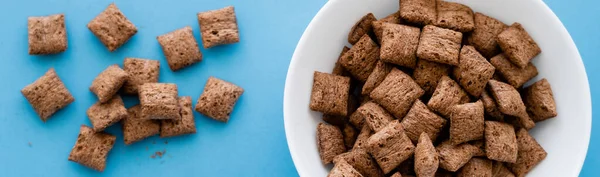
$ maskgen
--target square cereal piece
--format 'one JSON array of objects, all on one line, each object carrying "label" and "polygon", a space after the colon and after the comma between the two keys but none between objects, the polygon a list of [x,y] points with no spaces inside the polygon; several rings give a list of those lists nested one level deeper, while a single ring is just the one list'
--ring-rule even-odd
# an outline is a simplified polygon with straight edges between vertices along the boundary
[{"label": "square cereal piece", "polygon": [[349,51],[345,53],[339,61],[345,69],[349,72],[358,80],[363,82],[366,81],[369,76],[375,67],[376,64],[379,59],[380,53],[379,47],[377,45],[368,35],[364,35]]},{"label": "square cereal piece", "polygon": [[371,22],[373,23],[372,25],[374,33],[377,39],[377,42],[381,44],[383,35],[384,28],[383,30],[383,24],[388,23],[396,24],[400,24],[402,22],[399,11],[396,12],[385,17],[376,21]]},{"label": "square cereal piece", "polygon": [[470,101],[470,99],[466,92],[453,80],[447,76],[442,76],[431,98],[427,104],[431,109],[437,112],[446,117],[449,117],[451,112],[450,107],[454,105],[462,104],[466,103]]},{"label": "square cereal piece", "polygon": [[400,15],[405,21],[421,25],[429,25],[434,23],[436,19],[437,15],[436,8],[436,0],[400,0]]},{"label": "square cereal piece", "polygon": [[379,131],[388,125],[390,121],[394,119],[385,109],[376,103],[372,102],[369,102],[362,105],[358,108],[356,112],[361,116],[363,117],[366,124],[369,128],[375,132]]},{"label": "square cereal piece", "polygon": [[86,112],[87,115],[90,121],[93,126],[94,131],[98,132],[102,131],[109,126],[118,122],[128,117],[128,113],[120,96],[116,95],[108,101],[104,103],[97,102],[90,107]]},{"label": "square cereal piece", "polygon": [[322,112],[326,114],[338,116],[345,116],[349,113],[347,113],[350,82],[350,77],[339,76],[331,74],[314,71],[313,86],[311,94],[310,109],[315,111]]},{"label": "square cereal piece", "polygon": [[360,173],[345,161],[341,161],[337,163],[336,163],[327,176],[328,177],[364,177]]},{"label": "square cereal piece", "polygon": [[490,58],[501,52],[496,39],[496,36],[509,27],[500,21],[494,18],[490,17],[478,12],[476,12],[474,16],[474,20],[475,28],[468,37],[469,44],[474,46],[485,58]]},{"label": "square cereal piece", "polygon": [[437,152],[432,142],[429,137],[426,133],[422,133],[419,138],[415,150],[414,159],[415,157],[414,164],[414,169],[418,177],[419,176],[434,176],[438,168],[439,164],[439,157]]},{"label": "square cereal piece", "polygon": [[140,103],[142,111],[142,119],[181,119],[180,111],[180,107],[178,103],[178,90],[177,85],[173,84],[165,83],[147,83],[140,86],[139,91],[139,95]]},{"label": "square cereal piece", "polygon": [[349,164],[359,172],[365,176],[370,177],[384,177],[384,175],[380,168],[377,165],[373,158],[364,150],[360,149],[356,149],[339,155],[334,158],[333,162],[337,164],[343,161],[347,162]]},{"label": "square cereal piece", "polygon": [[483,138],[482,140],[478,140],[469,142],[469,143],[478,148],[473,155],[475,157],[487,157],[485,150],[485,141]]},{"label": "square cereal piece", "polygon": [[492,165],[492,176],[495,177],[515,177],[515,175],[505,166],[503,162],[494,161]]},{"label": "square cereal piece", "polygon": [[524,104],[526,105],[527,109],[526,109],[531,118],[535,121],[542,121],[547,119],[552,118],[557,116],[556,104],[554,98],[550,83],[545,79],[536,82],[523,90],[523,96]]},{"label": "square cereal piece", "polygon": [[486,142],[485,145],[485,149],[486,154],[489,159],[503,162],[516,163],[518,147],[514,128],[512,125],[505,123],[493,121],[485,121],[485,138]]},{"label": "square cereal piece", "polygon": [[450,119],[450,137],[449,141],[453,144],[459,144],[475,140],[483,139],[484,135],[484,110],[483,105],[481,101],[478,101],[474,103],[469,103],[452,106],[450,109],[451,110]]},{"label": "square cereal piece", "polygon": [[354,145],[351,149],[354,151],[359,149],[363,149],[366,145],[367,140],[368,140],[373,133],[373,131],[367,126],[363,126],[356,140]]},{"label": "square cereal piece", "polygon": [[493,177],[492,165],[492,161],[491,161],[487,159],[479,158],[472,158],[469,162],[464,165],[458,173],[457,176],[460,177]]},{"label": "square cereal piece", "polygon": [[65,107],[74,101],[74,98],[71,94],[67,89],[53,68],[50,68],[45,74],[32,83],[24,87],[21,91],[22,94],[27,100],[41,119],[44,122],[50,118],[54,113],[61,109]]},{"label": "square cereal piece", "polygon": [[202,40],[204,48],[210,48],[219,45],[236,43],[239,42],[239,34],[236,16],[233,6],[228,6],[221,9],[207,11],[205,12],[201,12],[197,14],[199,23]]},{"label": "square cereal piece", "polygon": [[129,145],[142,140],[151,136],[159,134],[161,126],[159,121],[155,120],[143,119],[141,113],[141,105],[136,105],[126,110],[129,116],[121,121],[123,134],[123,138],[126,145]]},{"label": "square cereal piece", "polygon": [[531,59],[541,53],[541,50],[537,44],[522,26],[520,23],[514,23],[502,32],[497,36],[497,41],[500,47],[504,52],[506,56],[512,63],[521,68],[525,68],[531,60]]},{"label": "square cereal piece", "polygon": [[428,95],[432,95],[437,86],[442,76],[446,76],[450,74],[451,68],[449,65],[433,62],[425,60],[420,59],[417,61],[417,65],[412,75],[414,79],[425,91]]},{"label": "square cereal piece", "polygon": [[[219,121],[228,122],[228,121],[236,103],[239,98],[243,93],[244,89],[234,84],[211,76],[208,80],[204,88],[203,92],[200,96],[198,100],[196,105],[195,110],[204,115]],[[341,109],[343,110],[347,110],[347,106],[342,106]]]},{"label": "square cereal piece", "polygon": [[68,42],[67,37],[64,16],[64,14],[55,14],[55,15],[36,17],[28,17],[28,54],[33,55],[54,54],[62,52],[66,50],[68,46]]},{"label": "square cereal piece", "polygon": [[376,65],[374,69],[369,76],[363,86],[361,94],[367,96],[384,80],[388,73],[392,70],[393,66],[380,60],[379,60]]},{"label": "square cereal piece", "polygon": [[477,151],[477,147],[467,143],[457,145],[453,145],[449,141],[445,141],[438,145],[436,149],[439,153],[440,162],[439,166],[444,169],[453,172],[455,172],[466,164],[472,157],[475,151]]},{"label": "square cereal piece", "polygon": [[187,134],[192,134],[196,133],[196,129],[194,120],[194,116],[192,110],[192,102],[191,97],[188,96],[178,97],[178,103],[180,107],[180,111],[181,119],[161,120],[160,133],[160,138],[176,136]]},{"label": "square cereal piece", "polygon": [[526,108],[523,102],[519,93],[515,88],[508,84],[494,80],[490,80],[488,83],[491,92],[498,106],[498,109],[504,114],[510,115],[518,118],[519,125],[524,128],[529,129],[534,128],[535,124],[531,119],[527,113]]},{"label": "square cereal piece", "polygon": [[161,46],[163,52],[165,56],[170,69],[173,71],[176,71],[183,68],[188,66],[202,61],[202,54],[194,37],[191,27],[187,26],[186,27],[179,29],[157,37],[157,39]]},{"label": "square cereal piece", "polygon": [[429,108],[421,101],[417,99],[407,114],[402,120],[401,123],[404,129],[407,136],[411,139],[413,143],[417,143],[419,137],[423,132],[427,135],[430,140],[435,141],[445,125],[446,125],[447,121],[441,117],[429,110]]},{"label": "square cereal piece", "polygon": [[323,164],[328,164],[333,162],[334,157],[347,151],[345,147],[343,136],[341,130],[337,127],[332,125],[328,125],[323,123],[319,123],[317,127],[317,145],[321,160]]},{"label": "square cereal piece", "polygon": [[115,136],[102,132],[96,132],[91,128],[84,125],[81,125],[79,134],[76,143],[73,148],[68,158],[69,161],[72,161],[93,169],[101,172],[105,169],[106,165],[106,161],[108,154],[113,147],[116,140]]},{"label": "square cereal piece", "polygon": [[349,48],[346,46],[344,46],[338,58],[332,71],[332,74],[336,75],[345,76],[350,76],[351,74],[347,71],[345,69],[341,64],[340,61],[342,57],[350,48]]},{"label": "square cereal piece", "polygon": [[490,59],[490,62],[496,69],[504,79],[506,79],[509,84],[516,88],[519,88],[528,81],[534,77],[538,75],[538,71],[536,67],[530,62],[529,62],[525,68],[521,68],[513,64],[506,58],[504,54],[500,54],[495,56]]},{"label": "square cereal piece", "polygon": [[389,173],[404,161],[413,155],[414,149],[415,147],[404,131],[401,124],[396,120],[394,120],[381,130],[373,135],[368,139],[366,149],[373,157],[379,165],[385,174]]},{"label": "square cereal piece", "polygon": [[402,119],[406,114],[409,110],[413,103],[424,94],[424,90],[408,75],[398,69],[394,68],[386,77],[383,82],[371,92],[370,96],[374,101],[378,103],[392,114],[395,118]]},{"label": "square cereal piece", "polygon": [[[360,113],[358,111],[354,111],[350,116],[349,118],[349,122],[354,126],[357,127],[361,127],[365,126],[364,116]],[[368,127],[367,125],[366,127]],[[369,128],[370,130],[370,127]]]},{"label": "square cereal piece", "polygon": [[525,129],[521,129],[517,132],[518,154],[516,163],[508,164],[508,166],[515,175],[520,177],[524,176],[540,162],[547,157],[547,153],[529,133]]},{"label": "square cereal piece", "polygon": [[374,21],[377,21],[376,17],[371,13],[369,13],[364,16],[358,21],[354,25],[351,29],[348,35],[348,42],[353,45],[359,41],[364,35],[372,36],[374,35],[372,25]]},{"label": "square cereal piece", "polygon": [[123,86],[123,91],[127,94],[134,95],[138,95],[138,89],[142,84],[149,83],[157,83],[159,78],[160,62],[156,60],[152,60],[136,58],[126,58],[124,61],[124,72],[128,73],[129,77]]},{"label": "square cereal piece", "polygon": [[440,63],[456,66],[459,64],[459,52],[461,47],[462,37],[462,33],[455,31],[434,26],[428,25],[424,27],[421,33],[419,44],[418,43],[417,56],[418,58]]},{"label": "square cereal piece", "polygon": [[114,51],[128,41],[131,37],[137,33],[137,29],[133,23],[127,19],[114,3],[111,3],[108,7],[91,21],[87,25],[88,28],[111,52]]},{"label": "square cereal piece", "polygon": [[129,78],[129,74],[122,69],[116,64],[110,66],[99,74],[93,81],[89,89],[96,95],[100,103],[104,103],[108,101],[113,98],[113,97],[119,90],[122,86]]},{"label": "square cereal piece", "polygon": [[409,26],[397,24],[387,23],[383,23],[383,35],[381,45],[380,57],[382,61],[390,63],[409,68],[415,68],[417,61],[416,53],[419,41],[420,29],[416,27]]},{"label": "square cereal piece", "polygon": [[484,90],[487,83],[492,77],[495,71],[495,67],[491,64],[472,46],[465,45],[461,50],[460,55],[460,61],[458,66],[454,68],[453,73],[459,84],[472,96],[479,97],[482,91]]},{"label": "square cereal piece", "polygon": [[473,14],[473,10],[469,7],[465,5],[459,3],[443,1],[439,1],[437,4],[437,19],[434,25],[441,27],[450,29],[461,32],[469,32],[473,30],[475,25],[474,20]]},{"label": "square cereal piece", "polygon": [[343,125],[341,129],[344,139],[344,144],[346,148],[348,151],[351,150],[354,145],[356,140],[359,133],[350,123],[347,123]]},{"label": "square cereal piece", "polygon": [[487,90],[484,90],[481,95],[480,100],[482,100],[486,114],[494,120],[500,121],[504,121],[504,114],[499,110],[495,100],[494,99]]}]

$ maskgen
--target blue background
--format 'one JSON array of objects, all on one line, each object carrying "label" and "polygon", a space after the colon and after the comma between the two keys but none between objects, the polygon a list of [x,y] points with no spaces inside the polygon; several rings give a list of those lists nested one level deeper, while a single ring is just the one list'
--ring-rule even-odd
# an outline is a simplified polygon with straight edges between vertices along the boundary
[{"label": "blue background", "polygon": [[[82,1],[78,0],[4,1],[0,7],[0,62],[0,159],[0,176],[157,176],[298,176],[289,154],[284,132],[282,108],[284,83],[288,65],[295,47],[305,28],[326,0],[188,0],[168,1],[120,0],[115,3],[138,28],[138,32],[130,41],[113,53],[109,52],[87,28],[86,24],[112,2],[107,0]],[[125,57],[136,57],[153,59],[161,61],[160,82],[178,83],[180,96],[191,96],[195,103],[208,77],[213,76],[232,82],[246,89],[228,123],[221,123],[195,113],[197,134],[165,139],[153,137],[129,146],[124,145],[119,125],[112,126],[107,131],[118,136],[117,143],[109,155],[106,169],[102,174],[66,160],[76,138],[81,124],[91,125],[84,111],[97,100],[88,88],[94,78],[110,64],[121,64]],[[200,50],[204,53],[204,61],[177,72],[170,72],[155,36],[186,26],[193,27],[195,38],[200,42],[196,13],[221,7],[235,5],[241,37],[241,43]],[[600,101],[599,92],[594,92],[600,85],[599,59],[600,39],[600,2],[579,0],[545,0],[566,26],[579,48],[587,70],[594,103]],[[75,98],[75,102],[56,114],[46,124],[40,120],[19,90],[45,73],[50,67],[54,67]],[[27,51],[27,17],[48,15],[65,12],[69,46],[67,52],[50,56],[28,56]],[[600,166],[600,152],[593,150],[600,148],[600,129],[592,129],[591,143],[581,176],[600,176],[600,170],[594,167]],[[151,158],[154,152],[163,150],[167,152],[162,158]],[[125,100],[128,107],[138,102],[130,96]],[[594,112],[600,111],[598,106],[594,105]],[[598,127],[598,121],[594,121],[594,127]]]}]

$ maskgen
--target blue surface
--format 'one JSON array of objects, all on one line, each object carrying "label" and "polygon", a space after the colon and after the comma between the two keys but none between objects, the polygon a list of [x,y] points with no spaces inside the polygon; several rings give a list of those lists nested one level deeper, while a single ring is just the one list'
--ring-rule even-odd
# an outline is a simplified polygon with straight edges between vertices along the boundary
[{"label": "blue surface", "polygon": [[[288,65],[297,42],[305,28],[326,0],[255,0],[251,1],[217,0],[144,1],[140,0],[115,1],[117,5],[140,30],[127,44],[111,54],[88,29],[84,26],[111,2],[107,0],[84,1],[74,0],[48,0],[44,1],[20,0],[3,2],[0,8],[1,23],[0,34],[0,76],[2,85],[0,91],[0,176],[214,176],[298,176],[288,151],[283,127],[282,102],[285,77]],[[117,143],[110,153],[105,172],[99,173],[67,160],[68,155],[76,139],[80,124],[90,125],[85,110],[95,102],[96,98],[88,89],[94,77],[111,64],[122,64],[124,57],[139,57],[159,60],[161,64],[160,82],[172,82],[179,85],[180,95],[192,96],[195,103],[209,75],[230,81],[243,87],[246,91],[239,101],[229,123],[221,123],[207,118],[195,112],[198,134],[166,139],[151,138],[129,146],[124,146],[119,125],[109,128],[108,132],[118,135]],[[200,40],[196,12],[220,8],[228,5],[235,5],[240,30],[241,43],[202,50],[205,58],[202,62],[175,73],[169,70],[155,36],[189,25],[193,28],[196,39]],[[578,46],[587,69],[594,103],[599,101],[600,72],[599,53],[595,52],[600,48],[600,2],[579,0],[545,0],[564,23]],[[54,67],[76,99],[74,103],[58,113],[45,123],[41,121],[18,90],[38,78],[50,67]],[[50,56],[28,56],[27,51],[27,17],[46,15],[65,12],[69,49],[61,54]],[[588,156],[580,176],[600,176],[600,169],[594,167],[600,166],[600,152],[593,150],[600,148],[600,130],[593,128]],[[151,158],[154,152],[166,150],[166,154],[161,158]],[[128,106],[136,103],[135,98],[126,98]],[[598,106],[594,105],[594,112],[600,111]],[[594,127],[599,126],[599,121],[594,121]]]}]

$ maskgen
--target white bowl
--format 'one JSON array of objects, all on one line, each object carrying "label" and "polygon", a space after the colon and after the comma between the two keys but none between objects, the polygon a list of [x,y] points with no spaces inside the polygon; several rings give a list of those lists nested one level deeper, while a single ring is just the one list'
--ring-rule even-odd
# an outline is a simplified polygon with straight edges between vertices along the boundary
[{"label": "white bowl", "polygon": [[[520,22],[542,49],[542,53],[533,60],[539,71],[539,75],[532,80],[536,81],[546,77],[551,84],[557,106],[558,116],[540,123],[530,132],[545,149],[548,153],[547,157],[528,174],[528,176],[578,176],[584,161],[589,141],[591,126],[591,101],[587,77],[581,58],[576,47],[569,34],[554,13],[540,0],[455,0],[471,7],[474,11],[481,12],[509,24]],[[343,46],[347,44],[347,34],[355,22],[368,12],[372,12],[377,18],[381,18],[398,10],[398,0],[330,0],[318,13],[311,22],[301,38],[294,54],[288,71],[284,95],[284,113],[285,129],[289,148],[297,170],[301,176],[327,176],[330,166],[322,165],[318,155],[316,140],[316,126],[321,121],[322,114],[309,109],[309,103],[314,71],[326,72],[330,73]]]}]

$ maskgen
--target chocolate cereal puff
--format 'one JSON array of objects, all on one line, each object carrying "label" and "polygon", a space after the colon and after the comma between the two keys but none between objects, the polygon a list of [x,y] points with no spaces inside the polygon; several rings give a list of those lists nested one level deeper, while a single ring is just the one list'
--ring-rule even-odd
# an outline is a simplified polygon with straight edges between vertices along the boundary
[{"label": "chocolate cereal puff", "polygon": [[124,144],[129,145],[142,140],[149,137],[159,134],[160,130],[160,122],[156,120],[143,119],[141,113],[141,105],[136,105],[126,110],[129,116],[121,121],[123,134]]},{"label": "chocolate cereal puff", "polygon": [[366,149],[373,157],[379,165],[385,174],[389,173],[404,161],[413,155],[414,149],[415,147],[404,131],[401,124],[396,120],[394,120],[381,130],[373,135],[368,139]]},{"label": "chocolate cereal puff", "polygon": [[126,82],[124,83],[123,88],[124,93],[132,95],[138,95],[138,88],[142,85],[146,83],[154,83],[158,82],[160,69],[160,62],[156,60],[152,60],[137,58],[126,58],[124,61],[124,70],[129,76]]},{"label": "chocolate cereal puff", "polygon": [[102,131],[109,126],[118,122],[127,117],[128,113],[120,96],[116,95],[108,101],[104,103],[97,102],[88,109],[86,113],[90,121],[93,126],[94,131],[98,132]]},{"label": "chocolate cereal puff", "polygon": [[188,66],[202,61],[202,54],[195,39],[193,35],[192,28],[188,26],[157,37],[157,39],[161,46],[163,52],[165,56],[170,69],[173,71],[176,71],[183,68]]},{"label": "chocolate cereal puff", "polygon": [[445,125],[446,125],[447,121],[441,117],[431,111],[424,103],[417,99],[407,114],[402,120],[401,123],[404,129],[407,136],[411,139],[413,143],[417,142],[421,134],[425,133],[431,141],[435,141]]},{"label": "chocolate cereal puff", "polygon": [[500,21],[494,18],[490,17],[478,12],[476,12],[474,16],[474,21],[475,27],[468,38],[469,44],[474,46],[485,58],[490,58],[501,52],[496,39],[496,36],[509,27]]},{"label": "chocolate cereal puff", "polygon": [[388,73],[392,70],[393,66],[380,60],[381,61],[378,61],[374,69],[369,76],[363,86],[361,94],[367,96],[384,80]]},{"label": "chocolate cereal puff", "polygon": [[339,163],[343,161],[345,161],[352,166],[358,171],[365,176],[372,177],[384,177],[384,175],[380,168],[377,165],[375,161],[367,152],[367,151],[361,149],[357,149],[349,152],[343,153],[339,155],[334,158],[334,163]]},{"label": "chocolate cereal puff", "polygon": [[498,104],[497,106],[496,102],[490,93],[486,90],[484,90],[481,95],[480,99],[482,102],[484,106],[485,112],[488,117],[494,120],[500,121],[504,121],[504,115],[498,108]]},{"label": "chocolate cereal puff", "polygon": [[347,123],[343,125],[341,129],[344,139],[344,144],[345,146],[348,151],[351,150],[354,145],[356,140],[359,133],[350,123]]},{"label": "chocolate cereal puff", "polygon": [[503,162],[494,161],[492,165],[492,176],[495,177],[515,177],[515,175],[505,166]]},{"label": "chocolate cereal puff", "polygon": [[414,164],[414,169],[418,177],[419,176],[429,176],[433,177],[438,169],[439,163],[439,158],[438,153],[433,145],[433,144],[429,137],[426,133],[422,133],[419,138],[415,150],[414,159],[415,157]]},{"label": "chocolate cereal puff", "polygon": [[106,161],[108,154],[113,147],[116,140],[115,136],[102,132],[96,132],[91,128],[84,125],[81,125],[79,134],[76,143],[73,148],[67,160],[75,162],[100,172],[104,171],[106,165]]},{"label": "chocolate cereal puff", "polygon": [[141,107],[142,119],[181,119],[180,111],[180,107],[178,103],[178,90],[177,85],[168,83],[147,83],[140,86],[139,91],[139,95],[140,103]]},{"label": "chocolate cereal puff", "polygon": [[376,17],[371,13],[368,13],[359,20],[351,29],[348,35],[348,42],[353,45],[355,45],[364,35],[373,36],[374,34],[372,25],[374,21],[377,21]]},{"label": "chocolate cereal puff", "polygon": [[360,173],[345,161],[341,161],[337,163],[336,163],[327,176],[328,177],[364,177]]},{"label": "chocolate cereal puff", "polygon": [[365,124],[366,126],[370,126],[368,127],[375,132],[379,131],[388,125],[390,121],[394,119],[386,110],[376,103],[372,102],[369,102],[362,105],[358,108],[356,112],[361,116],[364,118]]},{"label": "chocolate cereal puff", "polygon": [[512,125],[505,123],[493,121],[485,121],[485,150],[486,154],[489,159],[498,161],[511,163],[515,163],[517,159],[517,154],[518,148],[517,141],[514,128]]},{"label": "chocolate cereal puff", "polygon": [[487,157],[485,150],[485,141],[483,138],[482,140],[478,140],[469,142],[469,143],[478,148],[473,155],[475,157]]},{"label": "chocolate cereal puff", "polygon": [[35,17],[28,17],[28,53],[31,55],[36,55],[53,54],[60,53],[66,50],[68,46],[68,42],[67,37],[64,16],[64,14],[55,14],[55,15]]},{"label": "chocolate cereal puff", "polygon": [[465,91],[453,80],[447,76],[442,76],[431,98],[427,104],[431,109],[437,112],[446,117],[450,116],[450,111],[451,113],[450,106],[466,103],[470,101],[469,97]]},{"label": "chocolate cereal puff", "polygon": [[[219,121],[228,122],[231,112],[232,112],[237,101],[243,93],[244,89],[234,84],[211,76],[208,80],[204,88],[203,92],[200,96],[198,100],[196,105],[195,110],[202,114]],[[341,110],[346,111],[347,109],[346,104],[340,107]],[[317,106],[323,106],[323,104],[317,104]],[[311,108],[313,108],[312,103],[311,104]]]},{"label": "chocolate cereal puff", "polygon": [[386,62],[409,68],[415,68],[417,61],[416,53],[419,42],[420,30],[419,28],[415,27],[397,24],[387,23],[383,23],[383,35],[381,43],[380,59],[385,62]]},{"label": "chocolate cereal puff", "polygon": [[347,71],[345,69],[341,64],[340,61],[342,57],[350,48],[349,48],[346,46],[344,46],[338,58],[332,71],[332,74],[336,75],[345,76],[350,76],[351,74]]},{"label": "chocolate cereal puff", "polygon": [[408,75],[398,69],[394,68],[386,77],[383,82],[371,92],[370,96],[374,101],[378,103],[392,114],[395,118],[402,119],[406,114],[409,110],[413,103],[424,94],[424,90]]},{"label": "chocolate cereal puff", "polygon": [[196,133],[196,128],[194,120],[194,117],[192,109],[192,102],[191,97],[188,96],[178,97],[178,103],[180,107],[180,111],[181,119],[161,120],[160,133],[160,137],[169,137],[182,135],[187,134],[192,134]]},{"label": "chocolate cereal puff", "polygon": [[376,64],[379,59],[380,53],[379,47],[377,45],[368,35],[364,35],[349,51],[345,53],[339,61],[345,69],[349,72],[358,80],[363,82],[366,81],[370,74],[374,69]]},{"label": "chocolate cereal puff", "polygon": [[199,23],[202,40],[204,48],[210,48],[219,45],[236,43],[240,40],[237,22],[234,7],[232,6],[228,6],[221,9],[207,11],[205,12],[201,12],[197,14]]},{"label": "chocolate cereal puff", "polygon": [[436,8],[436,4],[437,0],[400,0],[400,15],[402,19],[410,23],[422,25],[427,25],[434,24],[437,16]]},{"label": "chocolate cereal puff", "polygon": [[469,32],[473,30],[475,26],[473,14],[473,10],[469,7],[465,5],[459,3],[443,1],[439,1],[437,4],[437,20],[435,21],[435,25],[441,27],[450,29],[461,32]]},{"label": "chocolate cereal puff", "polygon": [[461,47],[462,37],[462,33],[455,31],[438,27],[432,25],[428,25],[423,28],[421,34],[420,39],[417,51],[417,56],[418,58],[440,63],[456,66],[459,64],[459,52]]},{"label": "chocolate cereal puff", "polygon": [[527,113],[526,108],[523,102],[519,93],[515,88],[508,84],[494,80],[490,80],[488,85],[493,96],[496,101],[499,110],[504,114],[516,117],[518,118],[519,125],[524,128],[529,129],[534,128],[535,124],[531,119]]},{"label": "chocolate cereal puff", "polygon": [[542,121],[551,118],[556,117],[557,115],[556,105],[553,94],[550,84],[545,78],[541,80],[536,82],[523,90],[523,96],[524,104],[526,105],[527,109],[526,109],[531,118],[535,121]]},{"label": "chocolate cereal puff", "polygon": [[494,66],[487,61],[473,46],[466,45],[461,49],[460,56],[460,61],[458,66],[454,68],[453,73],[459,84],[471,95],[475,97],[479,97],[482,91],[484,90],[487,83],[492,77],[495,71]]},{"label": "chocolate cereal puff", "polygon": [[377,39],[377,42],[381,44],[383,36],[383,30],[384,32],[383,24],[388,23],[397,24],[401,24],[402,22],[399,11],[396,12],[385,17],[376,21],[371,22],[373,23],[372,25],[374,33]]},{"label": "chocolate cereal puff", "polygon": [[452,68],[448,65],[443,64],[420,59],[417,61],[417,65],[412,75],[414,79],[425,91],[427,95],[431,95],[436,88],[442,76],[446,76],[450,74]]},{"label": "chocolate cereal puff", "polygon": [[399,172],[397,172],[392,175],[390,176],[393,177],[402,177],[401,173]]},{"label": "chocolate cereal puff", "polygon": [[472,157],[477,148],[471,144],[465,143],[457,145],[453,145],[449,141],[445,141],[438,145],[436,149],[439,153],[440,162],[439,166],[444,169],[453,172],[455,172],[466,164]]},{"label": "chocolate cereal puff", "polygon": [[469,103],[452,106],[450,109],[451,110],[450,119],[450,137],[449,141],[453,144],[459,144],[475,140],[483,139],[484,135],[484,110],[483,105],[481,101],[478,101],[474,103]]},{"label": "chocolate cereal puff", "polygon": [[119,90],[129,77],[129,74],[122,69],[116,64],[110,66],[99,74],[93,81],[89,89],[96,95],[100,103],[104,103],[108,101],[113,98],[113,97]]},{"label": "chocolate cereal puff", "polygon": [[323,123],[319,123],[317,127],[317,141],[318,149],[320,156],[322,164],[328,164],[333,162],[334,157],[347,151],[345,147],[343,136],[341,130],[337,127],[332,125],[328,125]]},{"label": "chocolate cereal puff", "polygon": [[366,143],[368,139],[373,133],[373,131],[367,126],[363,126],[356,140],[354,146],[351,148],[354,152],[354,150],[363,149],[366,145]]},{"label": "chocolate cereal puff", "polygon": [[488,160],[489,159],[477,158],[472,158],[468,163],[464,165],[458,173],[457,176],[460,177],[493,177],[493,173],[492,169],[493,169],[492,165],[492,161]]},{"label": "chocolate cereal puff", "polygon": [[74,102],[74,98],[56,73],[52,67],[42,76],[32,83],[24,87],[21,91],[22,94],[27,100],[33,108],[38,115],[42,121],[46,121],[55,113],[59,110]]},{"label": "chocolate cereal puff", "polygon": [[541,53],[541,50],[537,44],[522,26],[520,23],[513,23],[510,27],[506,29],[497,36],[497,41],[500,47],[504,52],[506,56],[512,63],[521,68],[525,68],[531,60],[531,59]]},{"label": "chocolate cereal puff", "polygon": [[528,81],[534,77],[538,75],[538,71],[536,67],[530,62],[529,62],[525,68],[521,68],[513,64],[508,60],[504,54],[500,54],[495,56],[490,59],[490,62],[502,76],[509,84],[516,88],[519,88]]},{"label": "chocolate cereal puff", "polygon": [[128,41],[131,37],[137,33],[137,29],[135,25],[125,17],[125,16],[118,8],[113,2],[108,7],[91,21],[87,25],[88,29],[107,47],[110,52],[114,51]]},{"label": "chocolate cereal puff", "polygon": [[[365,123],[364,118],[364,116],[360,113],[357,111],[355,111],[350,115],[349,120],[349,121],[353,126],[358,127],[363,127]],[[368,127],[367,125],[366,127]]]},{"label": "chocolate cereal puff", "polygon": [[524,176],[540,162],[547,157],[547,153],[529,133],[525,129],[521,129],[517,132],[518,154],[516,163],[508,164],[507,163],[508,167],[515,175],[520,177]]},{"label": "chocolate cereal puff", "polygon": [[326,114],[337,116],[345,116],[349,113],[347,113],[350,82],[350,78],[316,71],[314,71],[313,86],[311,94],[311,100],[309,105],[310,109],[315,111],[322,112]]}]

